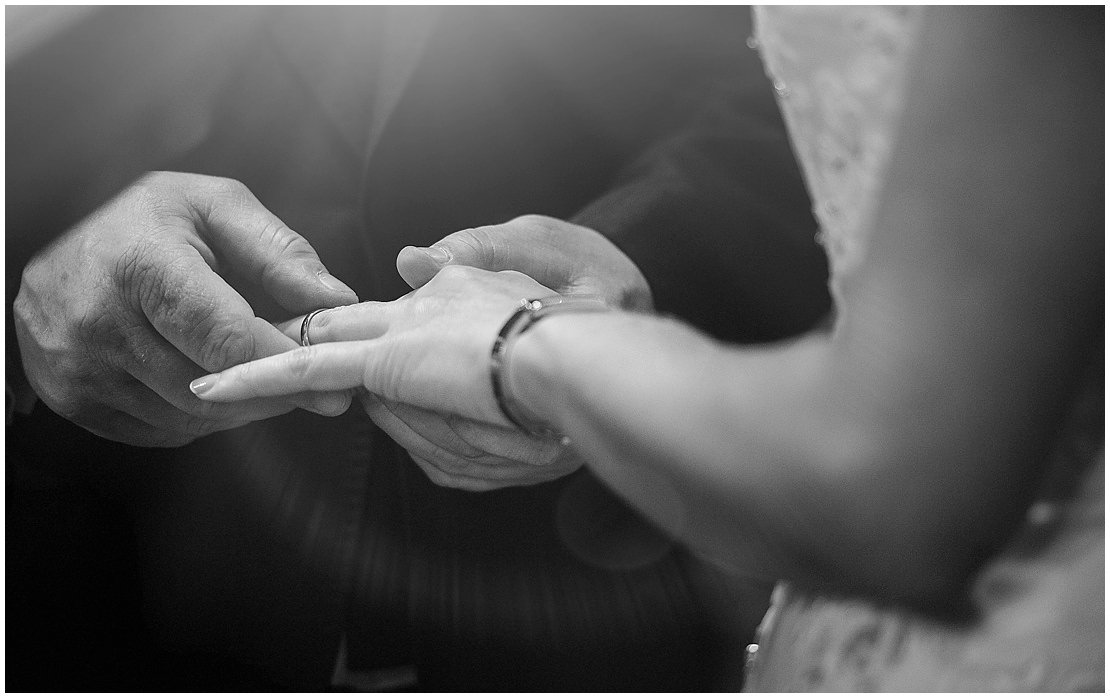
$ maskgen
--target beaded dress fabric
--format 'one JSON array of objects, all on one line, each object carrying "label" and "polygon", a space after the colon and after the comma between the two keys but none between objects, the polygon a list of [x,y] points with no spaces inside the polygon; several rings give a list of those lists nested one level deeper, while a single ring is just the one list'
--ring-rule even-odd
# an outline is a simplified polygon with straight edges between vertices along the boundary
[{"label": "beaded dress fabric", "polygon": [[[974,618],[960,623],[946,622],[853,599],[838,599],[780,583],[747,661],[746,691],[1103,691],[1105,686],[1104,557],[1104,395],[1102,365],[1098,361],[1078,395],[1051,458],[1046,479],[1022,526],[1005,549],[983,568],[972,587]],[[860,262],[868,242],[873,203],[879,193],[904,98],[906,67],[914,54],[920,8],[756,7],[751,47],[759,50],[776,93],[812,198],[831,266],[833,295],[837,296],[836,278]]]}]

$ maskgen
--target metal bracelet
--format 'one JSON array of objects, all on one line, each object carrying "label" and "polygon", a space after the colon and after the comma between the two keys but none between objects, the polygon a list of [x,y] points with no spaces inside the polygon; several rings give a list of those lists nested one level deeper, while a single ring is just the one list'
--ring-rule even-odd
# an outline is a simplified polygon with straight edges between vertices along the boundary
[{"label": "metal bracelet", "polygon": [[495,340],[491,352],[490,373],[493,392],[498,407],[509,422],[529,435],[551,438],[562,438],[559,433],[529,414],[513,399],[505,378],[508,371],[508,363],[513,342],[542,318],[557,312],[598,312],[612,309],[598,296],[574,296],[566,295],[532,299],[521,299],[520,304],[502,327]]}]

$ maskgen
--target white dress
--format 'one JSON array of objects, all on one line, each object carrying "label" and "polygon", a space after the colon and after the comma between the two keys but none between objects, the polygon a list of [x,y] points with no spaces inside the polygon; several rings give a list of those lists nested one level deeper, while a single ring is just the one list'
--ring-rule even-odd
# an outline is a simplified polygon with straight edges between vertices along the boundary
[{"label": "white dress", "polygon": [[[780,583],[748,658],[745,691],[1103,691],[1105,683],[1104,622],[1104,450],[1102,368],[1095,366],[1052,456],[1048,478],[1021,531],[978,575],[972,593],[977,619],[961,624],[947,623],[862,601],[829,598]],[[866,246],[872,206],[881,187],[904,98],[905,67],[913,55],[921,10],[913,8],[776,7],[755,9],[755,34],[748,44],[760,50],[806,178],[832,268],[834,298],[836,277],[858,263]]]}]

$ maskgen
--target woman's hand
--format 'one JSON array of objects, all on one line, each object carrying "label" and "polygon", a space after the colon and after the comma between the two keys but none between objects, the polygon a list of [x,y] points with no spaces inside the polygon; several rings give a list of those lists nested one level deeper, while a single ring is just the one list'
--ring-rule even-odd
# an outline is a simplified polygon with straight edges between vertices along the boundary
[{"label": "woman's hand", "polygon": [[[200,398],[223,403],[260,395],[281,395],[333,385],[367,390],[362,403],[373,420],[403,446],[436,484],[473,490],[540,483],[565,475],[581,466],[582,460],[555,440],[527,436],[506,422],[493,397],[489,376],[489,355],[495,335],[522,298],[552,295],[552,291],[517,272],[488,272],[461,266],[442,271],[418,290],[390,303],[368,302],[322,311],[314,316],[310,329],[313,346],[292,351],[266,362],[253,362],[195,381],[192,388]],[[285,328],[287,333],[299,331],[298,320]]]},{"label": "woman's hand", "polygon": [[385,399],[510,427],[499,410],[490,387],[489,372],[490,351],[496,334],[522,298],[550,295],[554,292],[518,272],[490,272],[464,267],[445,268],[430,283],[392,302],[364,302],[323,311],[315,316],[310,327],[313,345],[202,377],[191,384],[192,391],[203,399],[215,402],[228,402],[263,396],[287,395],[305,391],[341,390],[360,387]]}]

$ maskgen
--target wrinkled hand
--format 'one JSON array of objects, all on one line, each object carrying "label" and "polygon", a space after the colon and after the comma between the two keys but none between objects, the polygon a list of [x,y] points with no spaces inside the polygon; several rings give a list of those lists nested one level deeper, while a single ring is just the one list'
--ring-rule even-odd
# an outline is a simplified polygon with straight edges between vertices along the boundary
[{"label": "wrinkled hand", "polygon": [[225,401],[289,394],[306,390],[342,390],[361,387],[368,391],[367,409],[379,424],[408,448],[424,471],[438,484],[474,490],[536,483],[564,475],[580,467],[581,459],[555,439],[534,439],[515,430],[503,417],[491,391],[488,360],[495,335],[523,297],[542,297],[554,293],[518,272],[494,272],[454,266],[444,269],[424,286],[393,302],[368,302],[327,310],[315,315],[310,330],[313,346],[247,364],[201,379],[193,388],[204,400]]},{"label": "wrinkled hand", "polygon": [[350,394],[291,395],[226,405],[201,402],[184,387],[199,375],[294,348],[296,344],[254,313],[247,301],[219,273],[232,273],[259,287],[290,314],[357,302],[356,294],[328,274],[310,245],[264,208],[244,186],[229,179],[176,173],[153,173],[142,179],[40,252],[25,268],[13,314],[24,368],[37,394],[51,409],[92,432],[117,441],[146,446],[179,446],[203,435],[279,414],[300,406],[325,414],[339,414],[349,407]]},{"label": "wrinkled hand", "polygon": [[441,269],[447,266],[469,266],[490,271],[516,270],[561,294],[598,295],[612,306],[637,311],[650,311],[653,307],[652,294],[645,278],[635,263],[603,235],[591,229],[547,216],[529,215],[516,218],[506,223],[464,230],[451,234],[427,248],[406,247],[398,254],[397,267],[403,279],[414,289],[428,282]]},{"label": "wrinkled hand", "polygon": [[[407,247],[398,254],[397,269],[414,290],[425,284],[445,266],[469,266],[492,271],[515,270],[562,294],[585,294],[601,296],[612,305],[633,310],[651,310],[653,301],[647,282],[635,264],[608,239],[591,229],[546,216],[528,215],[501,224],[465,230],[451,234],[428,248]],[[450,473],[460,472],[460,465],[479,460],[498,466],[498,472],[529,473],[549,463],[552,442],[453,416],[442,415],[387,400],[374,399],[363,403],[372,420],[397,441],[436,482],[435,470]],[[562,462],[556,476],[567,475],[582,464],[568,449]]]}]

